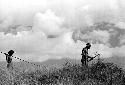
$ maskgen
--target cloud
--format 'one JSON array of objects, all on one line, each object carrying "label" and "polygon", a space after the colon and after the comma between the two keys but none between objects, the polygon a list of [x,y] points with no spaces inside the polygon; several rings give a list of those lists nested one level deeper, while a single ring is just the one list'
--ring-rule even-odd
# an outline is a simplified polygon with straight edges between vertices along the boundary
[{"label": "cloud", "polygon": [[121,39],[120,42],[121,45],[124,45],[125,43],[125,35],[124,35],[119,39]]},{"label": "cloud", "polygon": [[80,53],[81,55],[81,51],[82,49],[85,45],[85,43],[83,42],[77,42],[76,44],[72,38],[72,33],[74,32],[70,32],[70,31],[66,33],[65,33],[59,37],[59,43],[55,45],[55,46],[50,53],[52,55],[56,56],[60,56],[61,55],[63,59],[63,57],[67,57],[79,59],[81,57]]},{"label": "cloud", "polygon": [[[31,0],[24,1],[26,0],[10,0],[12,1],[6,0],[2,0],[1,5],[2,3],[1,9],[1,11],[0,9],[2,15],[0,16],[8,17],[9,15],[13,17],[15,21],[14,20],[14,24],[31,24],[33,20],[32,17],[33,19],[34,14],[35,14],[39,12],[46,12],[48,9],[53,10],[51,11],[55,13],[55,15],[63,17],[65,20],[64,24],[65,23],[69,27],[77,28],[78,27],[82,27],[87,24],[91,24],[90,25],[99,20],[102,20],[110,18],[112,19],[114,19],[110,17],[112,16],[116,18],[114,14],[118,14],[119,13],[115,10],[119,10],[119,5],[117,4],[117,0],[103,0],[101,1],[97,0],[93,1],[91,0],[85,1],[87,0],[62,0],[55,0],[49,1],[51,0],[39,0],[37,1],[33,0],[29,1]],[[99,3],[101,4],[98,4]],[[104,17],[106,18],[103,18]]]},{"label": "cloud", "polygon": [[114,49],[113,54],[116,56],[121,57],[125,57],[125,51],[124,53],[125,47],[125,45],[122,45],[124,46],[114,48],[113,51]]},{"label": "cloud", "polygon": [[[0,13],[2,14],[1,17],[5,17],[12,16],[14,20],[13,24],[26,24],[31,25],[33,22],[33,17],[35,14],[39,16],[44,15],[48,16],[47,15],[47,10],[49,9],[51,10],[50,14],[55,13],[50,17],[55,17],[55,16],[59,18],[61,17],[62,18],[66,21],[62,22],[66,24],[64,25],[67,26],[69,28],[75,29],[84,27],[84,25],[91,25],[96,22],[99,21],[104,21],[102,20],[109,21],[115,21],[124,20],[124,13],[122,11],[118,11],[124,9],[122,4],[123,2],[124,1],[112,0],[100,0],[102,1],[96,0],[95,1],[89,0],[67,0],[51,0],[53,1],[47,0],[36,0],[38,1],[33,0],[29,1],[31,0],[24,1],[26,0],[10,0],[12,1],[6,0],[2,0],[1,5],[2,5],[1,8]],[[56,24],[61,22],[60,21],[56,23]],[[120,2],[120,6],[119,4]],[[39,13],[37,14],[35,13]],[[121,15],[122,13],[123,15]],[[98,4],[99,3],[101,4]]]},{"label": "cloud", "polygon": [[[15,52],[16,56],[21,57],[19,58],[31,61],[41,61],[45,60],[49,58],[52,58],[52,56],[55,58],[54,56],[61,57],[61,58],[65,56],[66,57],[68,55],[75,55],[73,54],[77,55],[78,53],[77,54],[78,50],[76,53],[76,47],[74,47],[75,44],[71,37],[72,33],[73,32],[69,32],[65,33],[59,37],[58,38],[50,39],[49,39],[44,35],[40,32],[28,31],[21,31],[20,33],[19,31],[17,35],[14,35],[10,33],[5,35],[3,34],[5,33],[0,33],[0,41],[1,39],[0,46],[1,50],[5,52],[10,51],[8,50],[13,49]],[[2,58],[5,56],[0,57]],[[47,56],[49,57],[44,57]],[[42,60],[39,60],[40,59]]]},{"label": "cloud", "polygon": [[46,33],[44,34],[48,36],[51,35],[57,35],[57,36],[61,34],[64,30],[63,26],[62,26],[64,21],[63,18],[59,17],[54,14],[55,13],[50,10],[48,10],[44,13],[38,13],[36,14],[33,27],[36,32],[37,28],[40,32],[40,30],[44,33]]},{"label": "cloud", "polygon": [[[49,46],[49,44],[46,44],[48,43],[42,41],[43,38],[44,40],[44,35],[43,37],[41,33],[32,33],[32,31],[27,31],[29,32],[25,31],[27,32],[23,31],[25,32],[20,32],[16,35],[10,34],[4,35],[2,32],[0,35],[1,35],[0,40],[1,40],[0,45],[2,51],[7,51],[11,49],[15,50],[18,55],[22,56],[24,57],[20,57],[24,59],[26,57],[22,55],[26,55],[28,56],[29,54],[32,55],[36,54],[41,53],[41,50],[45,51],[47,46],[46,47],[44,46],[45,44]],[[40,46],[43,42],[43,46],[42,47]]]},{"label": "cloud", "polygon": [[[125,15],[124,5],[122,0],[118,1],[118,0],[84,0],[39,0],[10,0],[1,0],[0,15],[0,42],[0,49],[4,51],[8,51],[9,49],[13,49],[16,51],[16,55],[19,56],[24,59],[32,60],[37,61],[41,61],[54,57],[58,58],[66,56],[71,57],[76,56],[77,58],[81,58],[81,51],[84,46],[85,46],[85,42],[89,40],[93,42],[92,46],[93,46],[90,52],[91,55],[93,55],[95,51],[96,50],[97,50],[105,57],[116,55],[118,51],[120,55],[124,55],[125,54],[121,51],[125,48],[123,46],[119,47],[119,45],[114,43],[121,43],[115,41],[121,40],[122,46],[124,42],[124,37],[122,40],[118,38],[124,34],[123,29],[124,31],[124,18],[125,20],[124,13]],[[108,24],[103,23],[103,21],[107,22],[108,23],[113,23],[116,25],[115,26]],[[95,23],[102,23],[99,25],[95,26]],[[116,26],[118,29],[120,30],[116,30]],[[100,42],[97,45],[96,42]],[[27,27],[30,26],[32,27]],[[78,42],[73,42],[76,41]],[[115,46],[112,45],[114,44]]]},{"label": "cloud", "polygon": [[121,29],[125,29],[125,23],[123,22],[118,22],[117,24],[116,22],[116,27],[119,27]]},{"label": "cloud", "polygon": [[91,42],[96,43],[101,43],[106,44],[110,43],[108,42],[110,38],[110,33],[109,32],[105,30],[106,31],[98,30],[94,30],[91,32],[88,31],[87,33],[83,34],[79,31],[74,32],[73,38],[76,42],[76,40],[85,41],[87,40],[87,42],[93,41]]},{"label": "cloud", "polygon": [[93,41],[96,40],[94,41],[105,43],[103,44],[107,44],[109,40],[110,36],[109,32],[108,31],[94,30],[94,31],[89,33],[89,35]]},{"label": "cloud", "polygon": [[1,20],[0,27],[0,31],[2,32],[6,32],[10,29],[8,28],[13,25],[13,18],[10,16],[6,17],[2,22]]}]

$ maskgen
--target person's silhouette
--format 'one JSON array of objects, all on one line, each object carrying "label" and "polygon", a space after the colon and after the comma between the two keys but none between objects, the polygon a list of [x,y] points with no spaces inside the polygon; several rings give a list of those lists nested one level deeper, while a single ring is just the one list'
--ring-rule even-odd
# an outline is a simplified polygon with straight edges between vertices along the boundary
[{"label": "person's silhouette", "polygon": [[6,55],[7,67],[8,68],[10,68],[10,65],[13,69],[12,64],[12,56],[14,52],[15,51],[11,50],[7,53],[3,53]]},{"label": "person's silhouette", "polygon": [[82,55],[81,53],[82,57],[81,61],[82,65],[87,65],[88,60],[89,62],[88,58],[90,58],[90,61],[92,57],[88,56],[88,49],[90,49],[91,45],[90,43],[87,43],[85,48],[82,49]]}]

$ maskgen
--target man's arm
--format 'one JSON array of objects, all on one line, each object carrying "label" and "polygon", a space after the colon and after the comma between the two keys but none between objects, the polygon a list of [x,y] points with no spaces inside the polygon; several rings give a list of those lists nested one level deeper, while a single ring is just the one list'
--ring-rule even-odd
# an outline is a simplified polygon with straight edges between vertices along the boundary
[{"label": "man's arm", "polygon": [[85,48],[82,49],[82,54],[80,55],[85,55]]},{"label": "man's arm", "polygon": [[8,54],[4,53],[6,56],[6,60],[8,60]]},{"label": "man's arm", "polygon": [[6,55],[9,55],[5,53],[3,53]]},{"label": "man's arm", "polygon": [[88,56],[88,58],[93,58],[90,56]]},{"label": "man's arm", "polygon": [[96,55],[93,57],[89,56],[87,57],[91,59],[89,60],[88,61],[88,62],[92,60],[98,56],[100,56],[98,55],[100,54]]},{"label": "man's arm", "polygon": [[92,57],[88,56],[89,60],[88,58],[88,62],[94,59],[96,57]]}]

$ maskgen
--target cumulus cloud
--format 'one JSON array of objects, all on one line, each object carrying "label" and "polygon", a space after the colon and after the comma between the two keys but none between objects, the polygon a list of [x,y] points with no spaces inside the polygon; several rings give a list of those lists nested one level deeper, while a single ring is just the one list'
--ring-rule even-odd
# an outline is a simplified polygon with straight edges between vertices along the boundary
[{"label": "cumulus cloud", "polygon": [[120,44],[123,45],[125,44],[125,35],[121,37]]},{"label": "cumulus cloud", "polygon": [[122,29],[125,29],[125,23],[123,22],[118,22],[116,25],[116,27],[118,27]]},{"label": "cumulus cloud", "polygon": [[44,14],[40,13],[38,13],[36,14],[33,27],[36,32],[37,28],[40,32],[40,30],[48,36],[49,35],[57,35],[58,36],[60,34],[62,34],[60,33],[64,31],[64,28],[62,26],[64,20],[62,19],[64,18],[59,17],[54,14],[55,13],[50,10],[47,10]]},{"label": "cumulus cloud", "polygon": [[[65,33],[59,37],[54,39],[47,39],[45,35],[41,35],[43,34],[41,32],[23,31],[21,32],[20,32],[16,35],[10,34],[4,35],[2,32],[0,35],[1,35],[0,39],[2,42],[0,44],[1,50],[5,52],[9,50],[10,49],[11,49],[15,50],[16,54],[18,54],[17,56],[23,59],[31,61],[34,59],[34,61],[41,61],[45,60],[49,58],[52,58],[52,56],[55,58],[54,56],[61,57],[61,58],[72,55],[78,55],[79,51],[80,51],[76,45],[75,47],[75,44],[71,37],[72,36],[72,32]],[[77,53],[76,51],[77,48]],[[44,57],[47,56],[49,57]],[[81,48],[80,46],[79,48]],[[39,60],[40,59],[42,60]]]},{"label": "cumulus cloud", "polygon": [[110,39],[110,33],[109,35],[108,31],[104,31],[98,30],[96,31],[92,31],[94,32],[90,33],[90,36],[94,39],[92,40],[97,40],[98,42],[98,40],[103,43],[105,44],[108,43],[109,37]]},{"label": "cumulus cloud", "polygon": [[125,46],[123,45],[124,46],[114,48],[113,50],[113,54],[116,56],[120,57],[124,57],[125,56],[124,49],[125,51]]},{"label": "cumulus cloud", "polygon": [[10,16],[6,17],[2,22],[1,20],[0,27],[0,31],[3,32],[3,31],[6,32],[10,29],[8,28],[13,25],[13,18]]},{"label": "cumulus cloud", "polygon": [[[124,30],[125,17],[124,16],[125,12],[124,7],[123,0],[89,0],[41,0],[26,0],[28,1],[22,0],[1,0],[0,15],[1,13],[0,20],[0,49],[4,51],[6,51],[10,49],[14,49],[16,51],[16,55],[22,57],[20,58],[27,59],[37,61],[42,61],[53,57],[60,58],[66,56],[71,57],[75,56],[78,58],[82,57],[81,56],[81,51],[84,46],[85,46],[85,42],[93,41],[92,42],[92,48],[90,51],[90,55],[94,56],[93,55],[95,51],[99,51],[102,55],[103,57],[107,57],[115,55],[119,52],[118,54],[124,55],[123,51],[124,47],[124,37],[120,39],[123,34],[125,33]],[[118,47],[121,42],[123,46]],[[109,23],[113,23],[114,24],[109,24]],[[106,23],[102,22],[105,21]],[[30,27],[27,26],[32,26]],[[73,41],[78,41],[76,42]]]},{"label": "cumulus cloud", "polygon": [[91,42],[95,43],[99,43],[99,42],[104,44],[108,44],[110,42],[108,42],[110,38],[110,33],[108,31],[96,30],[92,30],[94,31],[83,34],[79,32],[81,31],[76,31],[77,33],[74,32],[74,35],[72,36],[75,41],[78,40],[83,41],[87,40],[87,42],[93,41]]}]

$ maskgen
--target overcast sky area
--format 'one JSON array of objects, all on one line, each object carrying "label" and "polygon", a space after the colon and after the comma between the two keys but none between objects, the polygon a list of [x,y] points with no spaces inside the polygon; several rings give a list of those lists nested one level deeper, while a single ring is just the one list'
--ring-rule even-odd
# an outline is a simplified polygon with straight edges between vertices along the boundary
[{"label": "overcast sky area", "polygon": [[[105,57],[104,58],[116,56],[121,57],[125,57],[125,17],[125,0],[0,0],[0,51],[6,52],[10,50],[11,49],[15,51],[15,56],[17,56],[22,59],[30,61],[44,61],[50,58],[54,59],[58,59],[62,58],[67,57],[78,59],[82,58],[81,57],[81,53],[82,49],[85,45],[87,42],[91,42],[92,44],[91,50],[89,52],[92,57],[97,50],[101,55],[101,57]],[[5,56],[2,54],[0,54],[0,60],[5,60]],[[14,61],[18,61],[16,60],[14,59]]]}]

